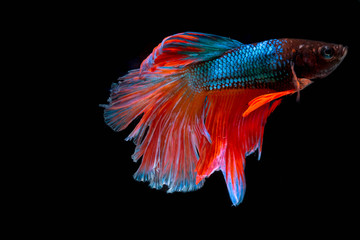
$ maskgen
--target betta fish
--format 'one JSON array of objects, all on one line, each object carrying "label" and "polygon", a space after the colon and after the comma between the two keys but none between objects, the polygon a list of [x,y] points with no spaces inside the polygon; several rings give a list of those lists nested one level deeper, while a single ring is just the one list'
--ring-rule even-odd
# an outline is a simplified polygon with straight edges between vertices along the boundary
[{"label": "betta fish", "polygon": [[192,32],[185,32],[166,37],[141,64],[139,69],[129,71],[127,75],[119,78],[119,82],[112,85],[108,105],[103,105],[105,122],[115,131],[122,131],[134,120],[139,121],[126,140],[133,140],[136,147],[132,158],[135,162],[142,158],[141,164],[133,177],[139,181],[148,181],[151,188],[160,189],[166,185],[169,193],[177,191],[185,192],[199,189],[213,172],[220,170],[224,176],[231,201],[235,206],[242,202],[246,188],[244,172],[246,157],[257,151],[260,160],[262,148],[264,128],[268,117],[280,103],[284,96],[294,94],[299,98],[299,92],[311,84],[313,79],[326,77],[341,63],[347,53],[347,46],[322,42],[289,38],[273,39],[251,44],[244,44],[232,39],[211,34]]}]

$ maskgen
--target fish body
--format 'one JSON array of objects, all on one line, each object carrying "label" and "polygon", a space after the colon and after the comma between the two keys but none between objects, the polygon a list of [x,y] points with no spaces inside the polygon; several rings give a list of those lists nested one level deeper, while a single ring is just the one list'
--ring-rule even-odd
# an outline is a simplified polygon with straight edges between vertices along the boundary
[{"label": "fish body", "polygon": [[136,148],[132,158],[137,162],[142,156],[142,162],[134,177],[137,181],[150,181],[150,187],[160,189],[164,185],[168,185],[168,192],[197,190],[212,173],[219,170],[223,173],[232,203],[236,205],[242,202],[245,191],[245,179],[244,172],[246,156],[258,150],[260,160],[264,128],[267,118],[280,103],[283,96],[296,93],[311,84],[313,79],[326,77],[339,65],[347,53],[347,47],[341,45],[298,39],[274,39],[252,44],[244,44],[232,39],[210,34],[187,32],[173,35],[164,39],[142,63],[140,68],[131,71],[112,86],[108,105],[104,105],[105,109],[104,115],[106,123],[116,131],[124,130],[135,118],[142,117],[127,139],[135,142]]},{"label": "fish body", "polygon": [[[315,53],[317,51],[321,51],[322,47],[331,45],[334,49],[342,48],[337,59],[341,61],[346,54],[347,48],[340,45],[326,43],[299,39],[290,39],[284,38],[282,39],[274,39],[252,44],[244,44],[237,48],[229,50],[218,58],[208,61],[195,64],[189,68],[190,74],[189,78],[191,86],[197,91],[209,91],[227,89],[244,89],[248,88],[253,89],[265,88],[279,91],[288,90],[294,87],[293,78],[293,71],[291,68],[297,61],[300,74],[310,70],[311,75],[306,77],[311,78],[322,77],[315,74],[317,73],[325,73],[324,77],[329,74],[339,65],[335,64],[330,69],[326,68],[322,72],[317,64],[313,70],[308,66],[303,67],[302,53],[310,56],[309,52]],[[314,48],[309,51],[310,47]]]},{"label": "fish body", "polygon": [[291,78],[290,59],[284,50],[288,41],[285,39],[275,39],[253,44],[244,44],[237,48],[228,51],[218,58],[205,62],[195,64],[189,68],[190,74],[189,78],[191,86],[197,91],[207,91],[231,89],[251,89],[266,88],[280,90],[288,89],[291,84]]}]

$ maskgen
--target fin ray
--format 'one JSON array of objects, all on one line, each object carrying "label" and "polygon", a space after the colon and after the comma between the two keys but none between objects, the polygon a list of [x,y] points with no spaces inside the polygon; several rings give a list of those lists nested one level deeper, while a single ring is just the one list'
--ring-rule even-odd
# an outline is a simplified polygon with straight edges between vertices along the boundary
[{"label": "fin ray", "polygon": [[278,93],[270,93],[265,89],[230,90],[225,92],[201,93],[196,92],[189,86],[185,67],[193,63],[209,60],[221,56],[224,52],[242,45],[241,43],[231,39],[209,34],[186,32],[173,35],[164,39],[143,62],[139,69],[133,70],[119,79],[120,81],[112,86],[109,104],[105,106],[104,117],[107,124],[116,131],[124,130],[134,119],[141,119],[126,140],[133,140],[136,146],[132,159],[136,161],[142,158],[140,166],[134,175],[135,179],[139,181],[150,181],[149,186],[158,189],[165,185],[169,187],[167,192],[182,191],[192,191],[202,187],[205,178],[215,171],[221,170],[225,179],[231,200],[235,206],[243,200],[246,187],[244,173],[246,156],[258,150],[261,155],[261,150],[264,128],[267,118],[281,101],[280,97],[293,93],[295,91],[286,91]]},{"label": "fin ray", "polygon": [[104,117],[107,124],[116,131],[124,130],[132,121],[141,116],[140,120],[126,140],[133,140],[136,146],[135,151],[132,157],[135,162],[142,157],[142,162],[133,177],[139,181],[150,181],[149,187],[158,189],[168,185],[168,192],[181,191],[193,191],[203,186],[203,181],[196,183],[196,174],[195,169],[198,158],[198,146],[202,138],[209,138],[204,123],[204,109],[206,96],[197,94],[186,84],[187,80],[177,72],[173,74],[141,74],[138,69],[121,78],[119,83],[112,86],[111,94],[108,105],[105,105]]},{"label": "fin ray", "polygon": [[292,94],[297,91],[295,90],[286,90],[288,91],[277,92],[261,95],[253,99],[248,103],[249,107],[244,111],[243,116],[244,117],[248,116],[249,114],[263,105],[275,100],[286,95]]},{"label": "fin ray", "polygon": [[281,99],[276,100],[263,104],[251,112],[245,118],[242,113],[248,108],[247,104],[253,99],[266,93],[266,90],[244,90],[231,92],[227,94],[212,95],[208,96],[209,107],[205,125],[212,139],[212,144],[204,141],[200,145],[200,158],[196,166],[197,176],[197,182],[201,181],[217,170],[221,170],[224,176],[232,203],[237,206],[243,199],[246,186],[244,173],[246,156],[257,150],[261,153],[264,128],[266,121],[271,112],[279,105]]},{"label": "fin ray", "polygon": [[231,49],[241,46],[242,43],[232,39],[211,34],[192,32],[185,32],[183,33],[179,33],[165,38],[142,63],[140,69],[141,72],[148,71],[153,72],[160,71],[164,68],[173,68],[178,69],[192,63],[209,60],[218,56]]}]

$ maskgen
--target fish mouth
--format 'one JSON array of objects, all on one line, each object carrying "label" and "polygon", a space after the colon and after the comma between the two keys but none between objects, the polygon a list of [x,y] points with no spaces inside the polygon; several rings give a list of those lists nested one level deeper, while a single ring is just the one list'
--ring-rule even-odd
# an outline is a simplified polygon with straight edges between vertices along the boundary
[{"label": "fish mouth", "polygon": [[348,51],[348,47],[346,46],[342,46],[342,54],[341,61],[344,59],[347,54]]},{"label": "fish mouth", "polygon": [[340,54],[339,60],[340,58],[339,62],[335,65],[337,67],[343,60],[346,56],[348,52],[348,47],[346,46],[341,45],[340,47],[341,51],[340,49],[340,53],[339,56]]}]

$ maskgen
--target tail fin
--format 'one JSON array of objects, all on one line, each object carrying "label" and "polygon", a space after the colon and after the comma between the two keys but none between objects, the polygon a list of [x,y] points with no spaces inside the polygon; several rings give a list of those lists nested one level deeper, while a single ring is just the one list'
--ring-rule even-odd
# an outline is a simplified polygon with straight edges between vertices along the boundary
[{"label": "tail fin", "polygon": [[164,76],[139,74],[138,69],[121,78],[122,82],[113,86],[109,102],[104,114],[106,123],[116,131],[124,130],[137,116],[143,115],[140,121],[126,140],[133,140],[136,146],[135,152],[132,156],[134,162],[143,157],[141,165],[134,175],[135,179],[141,181],[150,181],[150,186],[157,189],[161,188],[164,184],[169,186],[168,192],[179,191],[188,191],[195,190],[200,187],[202,183],[195,184],[195,167],[198,159],[197,152],[199,139],[207,135],[204,124],[204,116],[203,112],[205,96],[197,96],[187,85],[187,81],[184,77],[177,73]]},{"label": "tail fin", "polygon": [[168,37],[144,60],[139,69],[131,71],[125,76],[121,78],[119,83],[112,86],[109,104],[105,106],[105,111],[104,115],[106,123],[116,131],[120,131],[127,127],[134,119],[141,115],[141,120],[126,140],[132,139],[136,145],[135,152],[132,157],[135,162],[142,156],[142,162],[134,177],[140,181],[150,181],[150,187],[161,188],[165,183],[169,187],[168,192],[179,191],[188,191],[195,190],[202,185],[202,181],[196,182],[196,173],[195,169],[198,158],[198,147],[200,142],[211,141],[205,127],[204,114],[206,96],[195,92],[189,87],[184,69],[189,64],[210,59],[216,57],[225,51],[241,44],[237,41],[209,34],[187,32],[178,34]]}]

